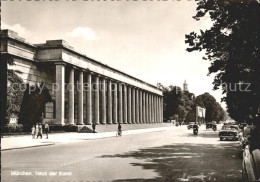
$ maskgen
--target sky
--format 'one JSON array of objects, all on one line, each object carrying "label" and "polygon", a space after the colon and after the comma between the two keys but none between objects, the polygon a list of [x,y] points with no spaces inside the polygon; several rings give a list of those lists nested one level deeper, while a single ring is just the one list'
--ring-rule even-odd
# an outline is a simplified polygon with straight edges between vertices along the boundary
[{"label": "sky", "polygon": [[[188,84],[188,89],[197,96],[208,91],[219,103],[222,96],[220,90],[214,92],[212,82],[215,75],[207,76],[210,62],[203,60],[203,52],[194,52],[190,53],[186,51],[185,34],[195,31],[204,30],[212,25],[210,18],[206,18],[198,22],[192,18],[196,13],[196,5],[195,1],[186,0],[158,1],[96,1],[85,1],[81,0],[73,1],[60,0],[58,1],[2,1],[2,29],[7,28],[17,32],[22,37],[31,43],[43,43],[47,40],[53,40],[62,39],[67,41],[76,50],[94,59],[154,85],[159,82],[165,86],[174,85],[182,87],[185,79]],[[221,103],[222,107],[225,109],[225,104]]]}]

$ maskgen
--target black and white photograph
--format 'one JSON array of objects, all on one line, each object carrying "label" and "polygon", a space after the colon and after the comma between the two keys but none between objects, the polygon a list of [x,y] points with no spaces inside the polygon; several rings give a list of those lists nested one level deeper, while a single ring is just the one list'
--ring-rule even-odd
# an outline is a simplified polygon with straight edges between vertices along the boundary
[{"label": "black and white photograph", "polygon": [[0,66],[1,170],[1,182],[252,182],[260,181],[260,0],[1,0],[1,57]]}]

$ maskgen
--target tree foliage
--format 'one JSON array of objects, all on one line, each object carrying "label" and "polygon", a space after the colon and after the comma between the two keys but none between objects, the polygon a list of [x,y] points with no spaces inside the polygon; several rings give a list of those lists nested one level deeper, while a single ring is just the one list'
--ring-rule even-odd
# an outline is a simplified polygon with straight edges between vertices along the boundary
[{"label": "tree foliage", "polygon": [[256,0],[198,0],[197,13],[193,18],[198,21],[206,17],[210,17],[214,25],[209,30],[202,30],[198,33],[192,32],[186,36],[185,42],[189,45],[186,51],[205,51],[205,55],[203,59],[210,61],[209,74],[216,73],[214,81],[214,89],[219,89],[221,86],[224,96],[222,100],[226,102],[228,107],[228,111],[231,117],[240,122],[242,122],[251,118],[256,121],[260,119],[257,115],[260,102],[260,47],[260,3]]},{"label": "tree foliage", "polygon": [[182,91],[180,87],[174,86],[165,87],[161,86],[165,90],[163,91],[164,97],[164,118],[165,120],[169,120],[171,118],[175,118],[176,120],[176,116],[178,116],[178,120],[182,122],[183,120],[186,124],[190,122],[195,122],[196,118],[196,106],[200,106],[204,108],[206,108],[206,120],[207,122],[216,121],[218,122],[224,120],[226,116],[224,111],[220,105],[215,99],[215,98],[208,93],[205,93],[196,97],[195,98],[194,94],[187,91]]},{"label": "tree foliage", "polygon": [[9,121],[11,117],[18,117],[18,115],[20,111],[21,103],[22,103],[24,86],[23,81],[16,73],[14,70],[8,70],[7,75],[8,82],[7,93],[7,121]]},{"label": "tree foliage", "polygon": [[[22,85],[23,81],[19,75],[17,74],[22,72],[12,69],[11,68],[7,69],[7,65],[11,66],[15,65],[15,63],[13,57],[7,54],[1,54],[1,70],[0,74],[1,80],[1,121],[2,119],[1,125],[3,126],[9,123],[10,118],[13,117],[17,117],[18,113],[20,112],[20,108],[23,95],[23,89]],[[21,88],[18,87],[21,86]]]},{"label": "tree foliage", "polygon": [[220,105],[213,96],[206,92],[206,93],[203,94],[196,97],[194,103],[199,106],[205,108],[206,108],[206,115],[205,119],[207,123],[208,122],[217,121],[217,122],[221,121],[225,119],[225,112]]},{"label": "tree foliage", "polygon": [[178,109],[181,97],[181,88],[176,86],[170,86],[167,88],[168,87],[164,87],[163,96],[164,94],[164,113],[164,117],[167,121],[170,117],[174,117],[177,113],[177,109]]}]

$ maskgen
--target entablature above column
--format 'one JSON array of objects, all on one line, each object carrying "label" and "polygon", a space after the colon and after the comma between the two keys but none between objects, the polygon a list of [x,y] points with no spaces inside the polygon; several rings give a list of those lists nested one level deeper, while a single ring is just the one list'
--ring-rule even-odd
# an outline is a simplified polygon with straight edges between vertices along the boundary
[{"label": "entablature above column", "polygon": [[1,30],[1,34],[5,35],[6,39],[1,41],[5,45],[1,51],[23,57],[32,60],[41,64],[45,64],[53,63],[57,64],[66,63],[66,67],[70,65],[71,66],[75,66],[79,69],[85,69],[87,73],[90,71],[92,72],[119,82],[123,84],[126,84],[139,89],[159,95],[163,95],[162,90],[153,85],[150,84],[132,76],[121,71],[111,67],[103,63],[88,57],[85,55],[74,50],[69,44],[69,43],[63,40],[49,40],[42,44],[31,44],[27,42],[22,38],[17,35],[13,32],[6,30],[5,32]]}]

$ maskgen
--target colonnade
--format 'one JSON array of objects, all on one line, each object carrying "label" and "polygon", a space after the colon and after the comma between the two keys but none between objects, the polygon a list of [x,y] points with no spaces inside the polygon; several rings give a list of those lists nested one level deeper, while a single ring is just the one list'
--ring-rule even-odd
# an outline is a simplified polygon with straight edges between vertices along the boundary
[{"label": "colonnade", "polygon": [[[56,84],[60,86],[56,91],[56,124],[73,124],[81,125],[85,124],[89,125],[93,123],[98,124],[115,124],[119,123],[130,124],[153,123],[159,123],[163,122],[163,96],[126,83],[121,82],[95,73],[83,70],[78,70],[78,78],[77,89],[75,83],[75,67],[70,67],[68,83],[70,87],[68,90],[69,94],[68,101],[68,121],[65,123],[64,115],[65,109],[64,102],[65,104],[65,64],[61,62],[62,63],[56,63]],[[74,104],[77,99],[77,120],[74,119]],[[83,97],[86,93],[86,106],[85,111],[83,105]],[[78,98],[74,98],[75,92],[78,92],[77,97]],[[84,122],[84,112],[86,112],[86,119]],[[93,93],[95,97],[91,97]],[[86,82],[84,84],[84,77]]]}]

